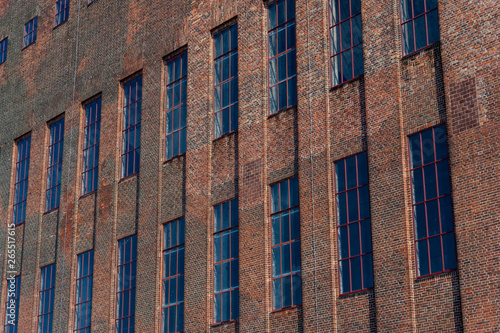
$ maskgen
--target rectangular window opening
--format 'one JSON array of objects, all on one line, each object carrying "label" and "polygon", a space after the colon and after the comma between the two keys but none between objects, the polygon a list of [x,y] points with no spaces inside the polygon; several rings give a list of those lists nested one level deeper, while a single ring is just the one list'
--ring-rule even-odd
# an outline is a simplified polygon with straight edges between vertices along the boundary
[{"label": "rectangular window opening", "polygon": [[83,157],[82,180],[82,195],[93,192],[97,189],[98,174],[99,156],[100,133],[101,111],[101,98],[99,98],[89,103],[85,107],[85,123],[84,134]]},{"label": "rectangular window opening", "polygon": [[45,211],[47,212],[59,208],[60,200],[61,178],[63,154],[64,132],[64,117],[50,125],[50,139],[48,163],[47,173],[46,202]]},{"label": "rectangular window opening", "polygon": [[183,218],[178,220],[167,223],[163,226],[163,251],[162,300],[161,316],[162,320],[162,324],[161,333],[172,333],[183,332],[184,328],[184,249],[185,223]]},{"label": "rectangular window opening", "polygon": [[38,333],[52,333],[53,323],[53,313],[55,290],[55,281],[56,267],[55,263],[50,265],[42,268],[41,271],[41,280],[39,296],[39,304],[38,327]]},{"label": "rectangular window opening", "polygon": [[76,288],[75,317],[74,333],[90,333],[91,327],[92,306],[93,284],[94,251],[91,250],[78,255],[78,260]]},{"label": "rectangular window opening", "polygon": [[139,172],[140,162],[140,149],[141,127],[141,114],[142,92],[142,76],[139,76],[123,84],[124,94],[123,121],[122,139],[121,174],[121,178],[125,178],[138,172]]},{"label": "rectangular window opening", "polygon": [[15,190],[14,194],[13,217],[13,224],[18,225],[25,222],[26,214],[27,194],[30,158],[31,140],[31,136],[29,136],[17,142],[17,150],[16,175],[14,188]]},{"label": "rectangular window opening", "polygon": [[369,187],[368,182],[368,174],[367,153],[365,152],[339,161],[335,163],[336,189],[337,224],[339,272],[340,294],[346,294],[368,289],[373,287],[372,239],[371,232]]},{"label": "rectangular window opening", "polygon": [[133,235],[119,241],[118,275],[117,292],[117,299],[116,328],[116,333],[127,333],[135,331],[135,311],[136,289],[136,270],[137,248],[137,236]]}]

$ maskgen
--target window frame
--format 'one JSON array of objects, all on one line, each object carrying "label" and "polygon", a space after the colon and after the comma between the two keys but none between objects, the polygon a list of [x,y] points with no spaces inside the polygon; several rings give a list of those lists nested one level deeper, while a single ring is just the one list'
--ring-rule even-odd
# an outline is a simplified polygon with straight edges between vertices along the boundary
[{"label": "window frame", "polygon": [[[25,22],[23,33],[23,48],[21,49],[24,49],[33,44],[36,42],[37,34],[38,20],[38,16],[35,16],[26,23]],[[32,22],[33,22],[33,26],[32,30],[28,30],[30,26],[28,25]],[[31,42],[28,43],[29,39],[32,38]]]},{"label": "window frame", "polygon": [[[120,317],[119,311],[120,309],[118,299],[119,301],[119,294],[123,293],[130,290],[136,290],[137,284],[137,234],[133,234],[122,238],[117,241],[118,245],[117,250],[116,280],[116,286],[115,299],[116,311],[114,321],[114,331],[117,333],[123,333],[123,327],[121,331],[122,332],[118,332],[118,322],[128,318],[132,318],[132,324],[135,330],[135,313],[136,315],[135,307],[137,298],[136,291],[134,291],[134,314],[123,317]],[[134,282],[134,286],[127,289],[120,290],[119,281],[120,283],[120,267],[127,265],[131,265],[135,263],[135,274],[133,277]],[[134,241],[134,246],[131,246],[130,251],[130,258],[132,258],[132,254],[135,253],[135,259],[124,263],[120,263],[120,244],[123,240],[124,243],[126,239],[130,239]],[[129,302],[129,313],[131,309],[132,309]],[[132,275],[130,275],[130,283],[132,280]],[[130,325],[127,330],[128,332],[130,329]]]},{"label": "window frame", "polygon": [[[270,239],[271,248],[270,246],[271,272],[270,271],[271,282],[271,313],[302,306],[303,302],[302,254],[302,239],[301,235],[302,229],[301,225],[300,202],[300,195],[299,178],[297,174],[288,178],[269,184],[269,191],[270,199],[269,203]],[[280,241],[281,241],[281,214],[285,212],[289,212],[289,227],[290,239],[286,242],[278,242],[274,246],[272,242],[273,234],[273,229],[272,220],[273,216],[280,216]],[[281,209],[281,189],[279,189],[279,196],[278,200],[279,206],[277,211],[273,213],[272,206],[273,202],[272,191],[272,186],[279,185],[284,182],[288,182],[288,204],[290,207],[286,209]],[[281,274],[282,268],[282,257],[281,250],[282,246],[290,243],[290,273],[285,274]],[[290,286],[291,290],[290,297],[290,301],[291,305],[287,306],[283,306],[283,278],[287,277],[290,276]],[[300,281],[300,304],[293,305],[293,275],[299,275]],[[293,266],[292,243],[297,241],[299,241],[299,254],[300,270],[294,273],[293,270]],[[292,232],[291,223],[291,210],[298,209],[298,230],[299,238],[292,239],[291,236]],[[280,274],[274,278],[273,274],[273,249],[278,247],[280,248]],[[281,280],[281,307],[274,309],[274,280]],[[290,180],[297,178],[297,205],[293,206],[290,206]]]},{"label": "window frame", "polygon": [[[82,156],[81,167],[82,165],[81,174],[81,187],[82,185],[80,196],[85,196],[96,191],[98,187],[99,165],[100,141],[100,136],[102,113],[102,98],[100,94],[83,103],[84,113],[84,127],[82,133]],[[91,150],[89,149],[94,148],[93,160],[94,162],[94,167],[89,169],[85,169],[85,152]],[[86,131],[94,124],[94,144],[90,146],[87,146]],[[85,185],[85,175],[92,173],[94,178],[93,180],[91,189],[87,190]],[[95,106],[95,121],[89,124],[89,120],[92,119],[91,112],[93,112],[92,106]],[[87,112],[89,112],[89,117],[87,117]],[[99,137],[98,141],[95,139]],[[95,182],[95,188],[93,187]]]},{"label": "window frame", "polygon": [[[38,333],[51,333],[51,326],[53,329],[53,316],[54,308],[56,273],[56,263],[53,263],[40,268],[40,278],[39,301],[39,308],[37,322],[38,320]],[[42,313],[42,312],[45,307],[45,298],[43,295],[48,292],[49,294],[49,308],[53,308],[50,312]],[[50,270],[50,274],[51,279],[49,281],[50,283],[48,288],[44,289],[42,283],[44,280],[47,281],[46,274],[46,270]],[[49,326],[49,330],[45,332],[43,330],[44,318],[48,315],[50,319]],[[53,296],[54,297],[50,298],[50,293],[53,289]]]},{"label": "window frame", "polygon": [[[231,199],[220,202],[213,206],[213,211],[214,223],[212,231],[213,246],[212,275],[213,280],[212,287],[212,314],[213,326],[217,326],[225,323],[234,322],[239,319],[239,308],[240,304],[239,289],[239,242],[240,244],[239,235],[239,198],[236,197]],[[215,255],[215,239],[216,235],[221,235],[221,253],[223,251],[222,234],[227,232],[229,233],[228,258],[226,259],[222,259],[223,255],[221,254],[221,260],[216,262]],[[222,286],[223,282],[222,275],[223,274],[222,265],[225,262],[229,262],[229,287],[227,290],[223,290]],[[232,287],[231,278],[232,280],[232,261],[236,259],[238,260],[238,287]],[[232,257],[231,253],[232,247],[232,232],[237,229],[238,237],[238,254],[236,257]],[[221,296],[227,292],[229,295],[229,320],[223,320],[223,314],[224,310],[223,305],[223,296]],[[215,289],[215,267],[220,263],[221,271],[221,280],[220,282],[221,286],[220,291],[216,292]],[[227,203],[229,206],[229,225],[226,229],[223,226],[222,206]],[[233,298],[232,294],[234,290],[238,292],[238,305],[237,303],[238,310],[237,317],[231,318],[233,314],[232,308]],[[221,303],[220,321],[216,321],[215,314],[215,300],[217,295],[220,295]],[[220,230],[215,230],[215,213],[216,207],[220,207],[220,218],[221,226]],[[232,226],[232,208],[233,202],[236,202],[237,213],[236,224]]]},{"label": "window frame", "polygon": [[[408,151],[408,156],[410,183],[412,221],[413,231],[413,242],[415,261],[415,270],[417,279],[421,279],[438,275],[454,271],[458,269],[458,261],[456,241],[455,220],[453,206],[453,197],[451,179],[451,172],[449,162],[449,154],[448,133],[445,122],[424,129],[407,135]],[[438,218],[440,232],[432,236],[428,236],[428,217],[426,203],[432,201],[438,201]],[[436,197],[431,199],[426,200],[425,177],[423,170],[425,166],[435,165],[436,187]],[[446,197],[450,197],[452,230],[444,233],[442,232],[441,211],[440,199]],[[447,175],[450,188],[450,194],[439,195],[439,178],[437,168],[437,163],[446,160],[448,161],[448,171]],[[441,266],[443,270],[432,273],[431,255],[429,239],[440,237]],[[445,269],[444,248],[442,236],[448,234],[453,234],[453,252],[455,259],[455,267],[450,269]],[[422,133],[432,130],[434,159],[431,163],[424,164],[422,144]],[[428,274],[419,275],[419,263],[417,242],[424,240],[427,242]],[[415,207],[420,204],[424,204],[425,210],[426,237],[421,238],[417,238],[417,222],[415,218]],[[436,160],[436,148],[435,129],[442,126],[444,131],[446,146],[446,158]],[[413,171],[417,169],[422,169],[422,189],[424,200],[416,202],[414,191],[413,178]],[[420,142],[420,151],[421,165],[414,168],[412,164],[412,154],[410,138],[419,134]]]},{"label": "window frame", "polygon": [[[74,326],[73,332],[77,333],[80,332],[84,333],[91,329],[91,322],[93,291],[93,282],[94,260],[94,250],[92,249],[77,255],[77,268],[76,283],[75,302],[74,309],[75,315]],[[90,320],[87,326],[77,328],[78,323],[77,314],[77,308],[82,305],[90,303],[90,308],[86,306],[87,311],[90,312]],[[86,291],[88,298],[89,293],[92,297],[85,301],[79,301],[78,294],[80,280],[81,281],[85,279],[88,281],[86,285],[87,287]],[[88,254],[87,270],[88,274],[84,276],[80,276],[80,258],[84,258],[82,257]]]},{"label": "window frame", "polygon": [[[329,54],[328,59],[329,63],[328,64],[330,77],[330,81],[329,83],[330,89],[335,88],[358,79],[364,75],[364,50],[363,46],[364,42],[363,37],[363,27],[361,7],[361,0],[360,3],[360,11],[358,14],[352,15],[352,0],[347,0],[349,3],[349,17],[342,20],[340,17],[340,2],[343,0],[328,0],[328,26]],[[346,81],[342,80],[343,76],[343,63],[342,54],[350,50],[351,57],[352,77]],[[351,46],[342,51],[342,35],[341,24],[347,21],[350,21],[350,34]],[[362,62],[363,68],[362,73],[356,76],[354,74],[354,48],[360,46],[361,44],[362,58]],[[352,19],[360,15],[361,29],[361,42],[356,44],[353,43],[353,28]],[[340,82],[334,85],[333,82],[333,76],[332,59],[338,55],[340,59]],[[338,27],[339,33],[339,52],[332,55],[333,50],[332,47],[331,29],[337,26]],[[338,23],[332,25],[333,21],[330,8],[332,2],[338,2],[339,6],[339,18]]]},{"label": "window frame", "polygon": [[[60,202],[62,179],[62,164],[64,160],[65,117],[63,116],[59,117],[52,121],[48,123],[49,131],[49,145],[47,146],[48,154],[46,172],[46,177],[45,200],[45,213],[48,213],[52,211],[57,210],[60,206]],[[61,176],[58,171],[54,174],[60,178],[60,182],[54,186],[48,188],[49,184],[49,173],[52,168],[56,168],[61,163]],[[59,144],[60,150],[61,159],[56,163],[51,165],[51,157],[53,154],[52,147]],[[60,140],[56,142],[52,142],[52,127],[57,125],[59,126],[60,136]],[[54,207],[51,206],[49,201],[49,192],[50,194],[50,200],[52,197],[52,192],[55,187],[57,195],[57,187],[59,187],[59,195],[55,198]]]},{"label": "window frame", "polygon": [[[371,207],[370,192],[370,182],[369,171],[368,154],[366,150],[361,152],[347,156],[334,162],[334,186],[335,194],[334,198],[335,202],[336,219],[336,237],[338,256],[337,254],[338,274],[338,279],[339,295],[344,296],[370,290],[374,288],[373,253],[373,243]],[[360,257],[360,269],[361,289],[352,290],[353,279],[352,278],[351,259]],[[357,190],[357,203],[358,219],[349,222],[348,191]],[[350,234],[349,225],[358,224],[359,244],[359,254],[351,256],[350,239]],[[369,220],[370,244],[372,250],[365,252],[362,251],[362,239],[361,222]],[[354,157],[355,158],[356,178],[356,186],[348,189],[347,174],[347,160]],[[364,276],[363,257],[367,255],[371,255],[371,277],[372,287],[364,287]],[[368,193],[368,217],[360,218],[361,209],[359,189],[363,187],[367,187]],[[342,260],[349,263],[349,291],[342,293],[342,278],[340,270]],[[359,185],[359,178],[358,157],[363,154],[366,154],[366,165],[367,179],[365,184]],[[337,197],[345,192],[345,197],[346,223],[339,226],[339,205]],[[337,191],[337,173],[336,164],[341,162],[344,164],[344,179],[345,189],[341,191]],[[340,229],[346,226],[348,243],[347,244],[348,255],[341,259]]]},{"label": "window frame", "polygon": [[[414,8],[413,4],[414,0],[410,0],[411,2],[411,17],[409,20],[403,21],[403,0],[398,0],[399,2],[400,31],[402,59],[410,56],[430,47],[439,43],[441,38],[440,34],[439,13],[438,6],[439,8],[439,0],[436,0],[436,7],[427,11],[427,0],[422,0],[424,5],[424,12],[414,17]],[[426,45],[418,49],[417,49],[416,45],[415,28],[415,19],[424,16],[425,20]],[[439,37],[438,40],[432,43],[429,43],[429,26],[427,16],[432,10],[437,12],[436,22],[438,27],[438,33]],[[412,37],[413,51],[405,54],[404,47],[405,41],[403,27],[406,24],[411,21],[412,23]]]},{"label": "window frame", "polygon": [[[55,17],[54,28],[58,27],[59,26],[68,20],[69,16],[69,12],[70,0],[57,0],[55,6]],[[66,6],[62,8],[62,9],[60,8],[64,5]]]},{"label": "window frame", "polygon": [[[296,0],[274,0],[266,3],[266,20],[267,38],[266,43],[267,79],[268,109],[267,107],[268,118],[283,111],[296,107],[298,104],[298,94],[297,53],[297,45],[296,6]],[[286,27],[293,22],[294,28],[295,39],[293,48],[287,48],[282,52],[278,54],[278,29],[284,26]],[[281,55],[286,55],[293,50],[295,54],[295,74],[289,77],[288,76],[288,56],[286,56],[286,62],[285,71],[287,72],[285,80],[279,81],[278,66],[279,68],[278,59]],[[281,84],[286,83],[287,106],[283,108],[279,108],[279,85]],[[289,81],[295,79],[295,103],[289,105],[288,101],[289,97],[288,86]],[[285,22],[278,25],[278,2],[284,1],[285,5],[284,11],[285,13]],[[272,57],[270,57],[270,36],[273,31],[276,31],[276,54]],[[276,84],[271,86],[270,77],[271,69],[270,62],[274,59],[276,59]],[[276,6],[276,26],[270,30],[270,9],[272,6]],[[271,89],[276,86],[276,112],[271,112]],[[293,1],[294,7],[294,17],[288,20],[288,1]],[[288,44],[288,27],[285,30],[285,43]]]},{"label": "window frame", "polygon": [[[188,96],[187,81],[189,73],[188,70],[188,57],[189,57],[187,48],[182,48],[178,53],[169,57],[164,60],[165,72],[165,115],[165,126],[164,124],[165,133],[164,137],[165,141],[163,148],[164,162],[170,161],[178,157],[185,155],[187,150],[187,122]],[[168,90],[170,86],[174,86],[178,81],[180,84],[180,91],[179,104],[175,105],[168,109]],[[175,65],[174,61],[179,58],[181,59],[181,70],[179,79],[175,80],[170,83],[168,81],[169,64],[173,62],[174,70],[174,77],[175,75]],[[173,112],[177,107],[179,110],[179,128],[168,133],[168,113]],[[171,141],[172,144],[171,157],[168,157],[167,151],[168,137],[171,136],[173,137],[175,133],[179,133],[178,153],[174,156],[173,151],[173,138]],[[182,106],[185,105],[186,114],[185,125],[182,127]],[[184,102],[182,102],[182,97],[183,93],[182,88],[182,81],[186,79],[186,89]],[[185,151],[181,153],[181,135],[183,129],[185,134],[184,139],[184,145]],[[182,76],[183,60],[183,56],[185,56],[186,66],[186,75]],[[172,114],[172,123],[174,117]]]},{"label": "window frame", "polygon": [[[212,37],[212,47],[213,53],[212,66],[214,72],[213,77],[214,77],[212,86],[213,92],[213,111],[212,115],[213,121],[213,141],[217,140],[238,131],[239,119],[239,71],[238,34],[238,22],[234,20],[213,32]],[[223,66],[222,59],[226,56],[228,56],[229,62],[229,76],[225,81],[223,78]],[[228,99],[228,105],[223,107],[223,83],[227,83],[230,85],[228,89],[229,96]],[[223,34],[225,31],[229,31],[229,38],[230,49],[224,53]],[[221,81],[216,84],[216,62],[221,58]],[[237,94],[236,101],[232,103],[232,87],[231,82],[236,79],[236,88]],[[229,119],[228,131],[224,133],[224,110],[228,110],[228,121]],[[217,87],[220,87],[220,110],[216,111],[216,91]],[[221,34],[221,42],[220,46],[221,50],[221,54],[217,57],[216,42],[216,38]],[[232,75],[232,58],[233,54],[236,54],[236,75]],[[220,115],[220,135],[216,136],[216,119],[219,113]],[[236,29],[236,47],[231,48],[232,46],[232,28]],[[232,126],[233,108],[236,108],[236,124],[232,130]]]},{"label": "window frame", "polygon": [[[133,176],[139,173],[140,171],[140,154],[142,130],[141,123],[142,125],[142,96],[143,80],[142,71],[135,74],[122,81],[122,88],[123,98],[121,114],[121,134],[120,132],[121,140],[120,165],[120,180],[122,180]],[[128,106],[140,104],[140,112],[139,121],[137,121],[138,115],[137,108],[135,108],[135,123],[125,127],[126,125],[125,113]],[[133,82],[140,82],[140,89],[138,88],[139,83],[136,83],[136,99],[133,101],[127,104],[126,95],[126,90],[129,85],[131,86]],[[134,144],[135,148],[125,151],[129,145],[130,140],[125,142],[125,133],[134,128]],[[138,157],[139,161],[135,162],[135,152],[133,156],[132,172],[128,173],[128,154],[136,151],[139,150]],[[139,137],[139,143],[136,147],[137,127],[140,132]],[[137,92],[141,90],[141,97],[137,99]],[[124,157],[127,162],[124,169]],[[130,111],[129,111],[128,120],[130,117]],[[124,144],[127,142],[127,145]]]},{"label": "window frame", "polygon": [[[24,223],[26,219],[27,198],[29,183],[29,171],[31,148],[31,131],[17,140],[16,141],[16,151],[17,157],[14,182],[13,205],[13,222],[16,226],[20,225]],[[26,189],[24,194],[25,198],[19,202],[16,194],[17,190],[17,186],[24,182],[26,182]],[[17,222],[18,212],[15,207],[23,204],[24,203],[22,215],[24,218],[19,222]],[[19,165],[24,162],[26,163],[24,167],[25,178],[19,181]],[[27,142],[26,147],[26,152],[27,156],[21,160],[20,145],[25,142]]]},{"label": "window frame", "polygon": [[1,40],[0,41],[0,65],[1,65],[6,62],[7,58],[8,42],[8,36],[7,36]]},{"label": "window frame", "polygon": [[[177,331],[178,317],[177,313],[179,305],[182,305],[183,328],[185,324],[185,310],[184,306],[185,302],[185,219],[183,217],[167,222],[162,225],[161,236],[161,281],[160,304],[160,332],[163,332],[164,326],[169,324],[170,310],[167,310],[168,315],[166,322],[163,321],[163,310],[175,307],[176,312],[175,325],[175,332],[182,332],[185,330]],[[173,278],[176,278],[177,284],[179,276],[183,276],[183,302],[177,302],[177,299],[179,291],[179,285],[176,286],[176,300],[175,304],[171,304],[163,305],[163,298],[165,294],[164,285],[165,281],[169,281]],[[176,250],[177,256],[177,274],[171,276],[165,277],[165,252],[170,252],[175,249]],[[165,229],[167,225],[171,227],[169,232],[170,238],[169,242],[172,238],[172,223],[177,223],[177,231],[176,235],[177,239],[177,245],[165,248]],[[184,263],[183,272],[180,274],[178,273],[179,269],[179,249],[184,248]],[[183,243],[180,243],[179,225],[182,221],[184,228]],[[169,262],[169,270],[170,268],[170,260]],[[169,292],[170,290],[170,282],[169,284]],[[169,297],[170,293],[168,293]]]},{"label": "window frame", "polygon": [[[13,333],[18,331],[19,313],[20,294],[22,278],[20,273],[14,277],[15,283],[14,281],[15,287],[15,294],[13,299],[9,295],[10,288],[9,287],[11,279],[6,279],[7,283],[6,284],[6,291],[5,293],[6,297],[5,308],[5,312],[4,333]],[[7,317],[8,313],[8,305],[12,299],[14,300],[15,306],[15,320],[13,324],[8,323]],[[13,332],[9,329],[14,325]]]}]

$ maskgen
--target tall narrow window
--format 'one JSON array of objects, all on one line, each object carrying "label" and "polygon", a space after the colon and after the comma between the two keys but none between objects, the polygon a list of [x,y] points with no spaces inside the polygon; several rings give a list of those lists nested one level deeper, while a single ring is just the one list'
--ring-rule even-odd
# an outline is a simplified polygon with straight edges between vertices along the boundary
[{"label": "tall narrow window", "polygon": [[439,29],[437,5],[437,0],[401,0],[401,15],[403,54],[406,55],[419,50],[438,41],[439,41]]},{"label": "tall narrow window", "polygon": [[370,205],[368,179],[367,154],[363,153],[335,162],[336,182],[337,227],[339,250],[339,258],[340,292],[343,294],[373,288],[372,244],[370,216]]},{"label": "tall narrow window", "polygon": [[49,157],[47,173],[46,205],[46,211],[50,211],[59,207],[60,199],[60,193],[61,177],[63,153],[64,133],[64,117],[50,125],[50,134]]},{"label": "tall narrow window", "polygon": [[28,46],[36,41],[37,23],[37,17],[35,17],[27,23],[25,25],[24,31],[23,46],[24,48]]},{"label": "tall narrow window", "polygon": [[447,151],[447,144],[445,126],[441,125],[409,137],[409,141],[411,161],[411,170],[413,197],[413,212],[415,224],[415,239],[418,273],[420,277],[454,269],[456,265],[454,227],[450,186],[449,167]]},{"label": "tall narrow window", "polygon": [[77,286],[75,308],[75,322],[74,333],[90,333],[91,329],[92,304],[93,284],[93,275],[94,251],[91,250],[78,255]]},{"label": "tall narrow window", "polygon": [[359,76],[363,74],[363,58],[362,35],[361,10],[360,0],[329,0],[330,22],[330,47],[331,85],[335,86]]},{"label": "tall narrow window", "polygon": [[55,22],[55,26],[57,26],[67,20],[69,15],[69,0],[60,0],[56,2],[56,9]]},{"label": "tall narrow window", "polygon": [[4,330],[5,333],[17,333],[18,320],[19,314],[19,303],[21,283],[21,276],[19,275],[14,278],[7,280],[7,293],[6,310],[6,314]]},{"label": "tall narrow window", "polygon": [[52,333],[53,321],[53,315],[54,293],[55,283],[56,265],[52,264],[41,269],[41,282],[39,296],[40,303],[39,301],[38,329],[38,333]]},{"label": "tall narrow window", "polygon": [[84,131],[83,167],[82,176],[82,195],[92,192],[97,189],[99,154],[100,132],[101,108],[101,98],[100,98],[86,105],[86,121]]},{"label": "tall narrow window", "polygon": [[187,54],[186,52],[167,62],[167,101],[166,124],[166,149],[165,154],[167,160],[186,152],[186,135],[187,99]]},{"label": "tall narrow window", "polygon": [[227,321],[237,319],[239,315],[239,247],[238,224],[238,198],[214,207],[214,322],[218,323]]},{"label": "tall narrow window", "polygon": [[8,42],[8,38],[6,38],[1,41],[0,42],[0,64],[2,64],[6,61],[7,53]]},{"label": "tall narrow window", "polygon": [[214,36],[214,101],[215,105],[214,124],[214,137],[217,138],[221,136],[237,129],[238,125],[238,46],[237,25],[235,24]]},{"label": "tall narrow window", "polygon": [[18,156],[16,166],[15,192],[14,195],[13,218],[13,223],[17,225],[25,221],[26,211],[26,206],[28,183],[30,156],[31,135],[17,142],[17,152]]},{"label": "tall narrow window", "polygon": [[268,45],[269,57],[269,103],[270,113],[273,114],[281,110],[296,104],[297,100],[297,95],[296,88],[297,84],[296,75],[296,55],[295,44],[296,40],[295,27],[295,0],[279,0],[268,7],[269,17],[269,41]]},{"label": "tall narrow window", "polygon": [[123,142],[122,151],[122,178],[139,172],[140,154],[141,115],[142,81],[142,76],[140,76],[124,84],[124,100],[123,125],[122,138]]},{"label": "tall narrow window", "polygon": [[162,333],[170,333],[183,332],[184,328],[184,229],[184,219],[180,219],[164,225],[163,258],[163,280],[162,314]]},{"label": "tall narrow window", "polygon": [[274,310],[302,304],[301,285],[300,228],[298,178],[294,178],[271,186],[272,253],[272,273],[273,307]]},{"label": "tall narrow window", "polygon": [[116,333],[133,333],[135,330],[135,310],[136,278],[136,266],[137,244],[137,239],[136,234],[119,241],[119,253],[117,299]]}]

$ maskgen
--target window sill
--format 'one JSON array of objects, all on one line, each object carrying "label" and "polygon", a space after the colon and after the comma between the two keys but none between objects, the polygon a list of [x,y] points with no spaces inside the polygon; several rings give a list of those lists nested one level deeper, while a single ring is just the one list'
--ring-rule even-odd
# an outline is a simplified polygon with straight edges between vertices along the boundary
[{"label": "window sill", "polygon": [[57,25],[56,24],[53,28],[53,30],[55,30],[66,23],[68,20],[67,18],[66,20],[62,22]]},{"label": "window sill", "polygon": [[290,306],[274,310],[271,311],[271,313],[277,313],[290,311],[294,309],[297,309],[302,307],[302,304],[298,305]]},{"label": "window sill", "polygon": [[345,85],[358,81],[360,81],[364,76],[364,74],[362,74],[349,80],[343,82],[334,86],[331,86],[329,90],[331,92],[332,92],[344,86]]},{"label": "window sill", "polygon": [[417,50],[410,53],[406,55],[402,56],[401,61],[406,60],[410,58],[412,58],[416,56],[422,52],[426,51],[430,49],[433,49],[440,45],[440,41],[438,41],[434,43]]},{"label": "window sill", "polygon": [[226,137],[231,136],[234,134],[236,134],[238,130],[237,129],[232,131],[231,131],[220,136],[214,139],[213,138],[213,143],[217,142],[217,141],[221,140]]},{"label": "window sill", "polygon": [[176,159],[187,156],[185,151],[184,153],[176,155],[176,156],[171,157],[171,158],[166,160],[163,162],[163,166],[164,166],[170,163]]},{"label": "window sill", "polygon": [[226,325],[227,324],[231,324],[236,322],[238,320],[236,319],[233,319],[229,320],[217,323],[212,324],[211,327],[213,328]]},{"label": "window sill", "polygon": [[139,171],[124,177],[120,179],[118,183],[119,183],[119,184],[128,180],[136,177],[137,175],[138,177],[139,172]]},{"label": "window sill", "polygon": [[51,213],[59,210],[59,207],[55,207],[57,208],[54,208],[50,210],[43,213],[44,217],[46,215],[49,215]]},{"label": "window sill", "polygon": [[36,41],[32,42],[33,43],[26,45],[28,46],[24,46],[22,47],[22,51],[26,50],[28,48],[32,45],[36,44]]},{"label": "window sill", "polygon": [[21,222],[17,224],[14,225],[14,229],[20,226],[25,224],[26,221],[22,221],[24,222]]},{"label": "window sill", "polygon": [[373,287],[369,287],[371,288],[367,288],[350,292],[341,294],[339,295],[339,299],[354,297],[367,294],[372,290],[373,290]]},{"label": "window sill", "polygon": [[297,104],[290,106],[286,108],[280,110],[275,113],[268,115],[268,117],[266,118],[270,119],[275,117],[292,109],[297,110]]},{"label": "window sill", "polygon": [[97,191],[98,190],[94,190],[92,191],[87,193],[80,196],[79,200],[81,200],[96,193]]},{"label": "window sill", "polygon": [[414,282],[416,283],[432,279],[438,277],[442,277],[446,276],[451,275],[458,269],[456,268],[448,270],[421,276],[416,278]]}]

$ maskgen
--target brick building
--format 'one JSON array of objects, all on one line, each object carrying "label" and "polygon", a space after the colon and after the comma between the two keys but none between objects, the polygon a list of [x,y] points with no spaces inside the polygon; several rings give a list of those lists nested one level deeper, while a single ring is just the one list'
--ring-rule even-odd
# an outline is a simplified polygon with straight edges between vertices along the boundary
[{"label": "brick building", "polygon": [[1,327],[10,332],[207,332],[500,332],[500,114],[500,3],[495,0],[295,0],[146,1],[142,0],[2,0],[0,6],[0,243]]}]

